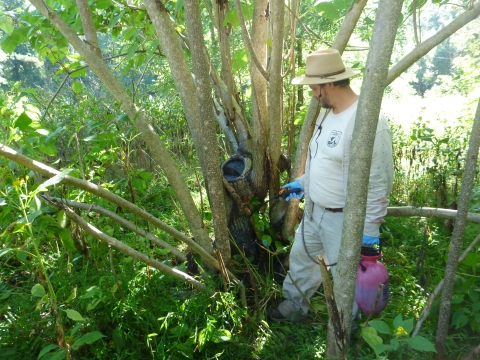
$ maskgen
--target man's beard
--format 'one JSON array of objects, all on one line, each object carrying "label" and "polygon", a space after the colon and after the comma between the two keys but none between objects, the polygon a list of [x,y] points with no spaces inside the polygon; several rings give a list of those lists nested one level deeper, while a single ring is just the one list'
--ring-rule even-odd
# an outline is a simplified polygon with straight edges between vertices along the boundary
[{"label": "man's beard", "polygon": [[321,107],[325,109],[333,109],[333,107],[329,101],[329,99],[322,96],[322,97],[319,98],[319,102]]}]

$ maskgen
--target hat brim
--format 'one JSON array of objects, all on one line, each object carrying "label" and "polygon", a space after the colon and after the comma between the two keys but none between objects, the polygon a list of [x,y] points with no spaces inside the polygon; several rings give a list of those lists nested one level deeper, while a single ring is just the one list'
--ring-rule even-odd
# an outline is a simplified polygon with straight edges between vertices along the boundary
[{"label": "hat brim", "polygon": [[293,79],[292,82],[293,85],[306,85],[323,84],[337,81],[349,78],[354,76],[360,73],[360,69],[347,68],[343,73],[323,78],[315,77],[309,77],[302,75]]}]

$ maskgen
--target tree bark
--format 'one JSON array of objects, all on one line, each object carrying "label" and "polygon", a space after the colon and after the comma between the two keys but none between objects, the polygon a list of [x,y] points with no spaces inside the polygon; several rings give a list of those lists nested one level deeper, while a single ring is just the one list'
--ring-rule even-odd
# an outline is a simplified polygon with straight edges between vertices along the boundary
[{"label": "tree bark", "polygon": [[88,2],[87,0],[75,0],[78,8],[84,31],[85,40],[84,41],[88,44],[91,51],[101,58],[102,56],[101,50],[98,42],[98,38],[96,32]]},{"label": "tree bark", "polygon": [[[387,216],[405,216],[428,217],[450,219],[454,219],[457,215],[457,210],[446,209],[440,208],[418,207],[413,207],[408,206],[404,207],[388,207],[388,212]],[[480,223],[480,214],[472,213],[468,213],[467,218],[468,222],[476,223]]]},{"label": "tree bark", "polygon": [[[334,288],[334,292],[339,309],[344,315],[343,320],[346,331],[346,343],[349,343],[357,268],[366,211],[366,203],[372,155],[376,132],[389,64],[397,30],[397,26],[391,26],[399,23],[403,1],[399,0],[383,0],[379,2],[370,49],[367,60],[358,107],[350,153],[350,162],[347,186],[347,196],[345,209],[343,230]],[[332,340],[327,343],[327,355],[333,355],[332,346]],[[328,339],[334,339],[331,328],[329,328]],[[337,352],[337,357],[342,358],[346,354]]]},{"label": "tree bark", "polygon": [[214,227],[216,246],[220,252],[226,267],[230,267],[231,259],[230,244],[226,218],[225,216],[225,196],[223,184],[223,175],[220,169],[220,156],[217,143],[215,118],[213,113],[214,105],[212,97],[212,89],[210,84],[209,65],[206,61],[208,59],[205,46],[202,27],[199,4],[197,0],[185,0],[184,5],[186,20],[189,31],[188,34],[195,77],[195,85],[197,98],[199,109],[200,121],[202,125],[201,140],[202,151],[204,155],[205,165],[204,174],[211,207]]},{"label": "tree bark", "polygon": [[[271,197],[278,193],[280,186],[279,182],[280,168],[279,164],[280,160],[283,119],[283,78],[282,74],[283,54],[283,44],[285,5],[283,0],[272,0],[270,3],[271,12],[270,19],[272,30],[272,48],[270,62],[270,72],[268,94],[269,92],[269,128],[270,128],[268,140],[269,164],[269,192]],[[271,213],[277,202],[273,201],[270,205]]]},{"label": "tree bark", "polygon": [[[267,92],[268,83],[255,64],[250,63],[250,75],[252,87],[252,127],[253,129],[251,142],[247,148],[252,157],[252,169],[253,175],[252,179],[255,190],[255,194],[260,202],[266,197],[268,187],[267,157],[267,147],[268,123],[269,115],[267,101],[268,97]],[[254,13],[252,25],[252,46],[257,56],[260,65],[265,69],[267,65],[267,13],[269,4],[268,0],[254,0]]]},{"label": "tree bark", "polygon": [[385,86],[387,86],[408,69],[408,68],[425,55],[432,49],[448,38],[457,31],[480,15],[480,2],[477,2],[473,7],[457,17],[449,24],[443,28],[434,35],[417,46],[413,50],[390,69],[388,75]]},{"label": "tree bark", "polygon": [[353,3],[352,8],[348,12],[334,41],[332,48],[338,50],[342,54],[347,46],[349,39],[350,41],[351,36],[366,5],[368,0],[360,0]]},{"label": "tree bark", "polygon": [[450,319],[451,302],[459,256],[460,255],[470,199],[475,179],[480,141],[480,100],[479,100],[472,130],[469,142],[469,146],[466,161],[458,210],[452,237],[444,281],[444,286],[441,299],[439,316],[436,339],[436,360],[447,359],[446,348],[446,343]]}]

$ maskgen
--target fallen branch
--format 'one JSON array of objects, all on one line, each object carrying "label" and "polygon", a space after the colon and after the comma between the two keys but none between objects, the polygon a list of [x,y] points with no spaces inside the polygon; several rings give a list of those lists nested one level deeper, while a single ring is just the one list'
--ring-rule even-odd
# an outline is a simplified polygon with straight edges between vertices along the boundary
[{"label": "fallen branch", "polygon": [[[421,207],[406,206],[404,207],[387,207],[387,216],[410,216],[429,217],[449,219],[455,219],[457,214],[457,210],[439,208]],[[467,213],[467,222],[476,223],[480,223],[480,214],[472,213]]]},{"label": "fallen branch", "polygon": [[104,233],[92,225],[88,223],[67,206],[61,202],[54,201],[50,203],[57,208],[65,211],[67,217],[78,225],[87,233],[99,240],[129,256],[133,257],[133,258],[159,270],[179,280],[187,282],[197,289],[203,292],[209,293],[210,291],[206,286],[187,274],[176,269],[174,269],[139,252],[129,246],[110,236]]},{"label": "fallen branch", "polygon": [[75,208],[89,211],[93,211],[97,213],[108,217],[116,222],[122,226],[153,242],[160,247],[166,249],[170,250],[172,254],[182,261],[187,261],[186,255],[180,251],[175,247],[169,244],[151,233],[148,233],[133,223],[115,213],[111,211],[101,207],[95,204],[90,204],[80,203],[75,201],[57,198],[46,195],[42,195],[41,197],[50,202],[62,202],[71,207]]}]

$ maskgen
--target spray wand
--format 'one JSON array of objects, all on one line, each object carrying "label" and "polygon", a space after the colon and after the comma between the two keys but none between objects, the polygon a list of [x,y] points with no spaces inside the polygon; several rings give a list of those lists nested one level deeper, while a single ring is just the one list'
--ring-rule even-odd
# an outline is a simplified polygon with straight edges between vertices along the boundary
[{"label": "spray wand", "polygon": [[293,193],[297,194],[304,190],[297,188],[290,189],[282,188],[279,193],[273,197],[265,201],[259,205],[253,210],[249,216],[253,216],[251,215],[256,212],[266,204],[271,201],[277,198],[282,198],[286,199],[289,195]]}]

